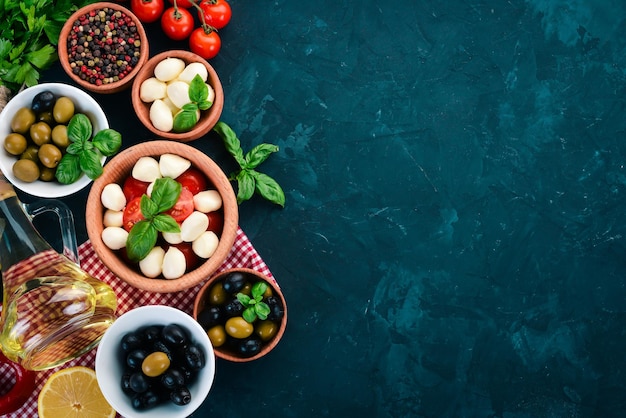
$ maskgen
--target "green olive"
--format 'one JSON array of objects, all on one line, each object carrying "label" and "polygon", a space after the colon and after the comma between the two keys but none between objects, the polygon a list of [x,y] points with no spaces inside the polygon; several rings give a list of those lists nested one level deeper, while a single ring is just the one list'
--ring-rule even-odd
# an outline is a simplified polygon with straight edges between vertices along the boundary
[{"label": "green olive", "polygon": [[166,353],[160,351],[156,351],[146,356],[142,363],[142,371],[146,376],[151,377],[155,377],[160,375],[168,369],[170,365],[170,360]]},{"label": "green olive", "polygon": [[53,109],[53,114],[54,120],[58,123],[63,124],[67,124],[74,114],[75,112],[75,108],[74,104],[70,98],[64,96],[59,98],[56,102]]},{"label": "green olive", "polygon": [[35,114],[30,108],[24,107],[18,110],[13,117],[11,121],[11,130],[18,133],[23,134],[28,132],[30,127],[35,121]]},{"label": "green olive", "polygon": [[249,296],[251,295],[251,290],[252,286],[251,283],[247,282],[246,282],[242,289],[239,291],[242,293]]},{"label": "green olive", "polygon": [[26,138],[22,134],[14,133],[10,133],[5,139],[4,143],[4,147],[7,152],[12,155],[19,155],[23,153],[26,149],[28,144]]},{"label": "green olive", "polygon": [[222,283],[218,282],[212,286],[209,292],[209,303],[212,305],[221,305],[225,303],[227,298],[227,295],[223,288]]},{"label": "green olive", "polygon": [[40,166],[40,171],[39,180],[47,182],[51,182],[51,181],[55,180],[56,169],[54,168],[50,168],[43,166],[41,168]]},{"label": "green olive", "polygon": [[26,159],[20,159],[13,164],[12,170],[15,177],[25,182],[33,182],[39,178],[40,171],[38,165],[34,161]]},{"label": "green olive", "polygon": [[54,125],[55,122],[51,111],[44,111],[46,112],[42,112],[37,115],[37,121],[45,122],[46,123],[50,125]]},{"label": "green olive", "polygon": [[51,134],[52,142],[57,146],[61,148],[66,148],[69,144],[69,139],[67,135],[67,125],[56,125],[52,130]]},{"label": "green olive", "polygon": [[39,147],[31,144],[31,145],[27,146],[26,150],[20,155],[20,159],[25,159],[30,160],[36,162],[38,162],[38,155]]},{"label": "green olive", "polygon": [[32,141],[37,145],[41,146],[50,142],[51,138],[51,128],[47,123],[43,122],[38,122],[31,125],[29,130],[30,136]]},{"label": "green olive", "polygon": [[227,334],[235,338],[244,339],[248,337],[252,334],[253,330],[253,325],[249,323],[242,317],[232,317],[227,320],[225,324],[225,330]]},{"label": "green olive", "polygon": [[255,331],[263,341],[268,341],[273,338],[276,334],[278,330],[278,325],[276,322],[269,320],[263,320],[258,323],[255,327]]},{"label": "green olive", "polygon": [[50,168],[55,168],[59,163],[62,157],[62,152],[55,145],[51,144],[43,144],[40,148],[38,152],[38,156],[39,160],[43,166]]},{"label": "green olive", "polygon": [[218,347],[222,346],[225,342],[227,337],[224,327],[221,325],[217,325],[207,330],[207,334],[211,342],[214,347]]},{"label": "green olive", "polygon": [[272,296],[273,296],[273,292],[271,286],[268,284],[266,289],[263,295],[263,299],[266,299]]}]

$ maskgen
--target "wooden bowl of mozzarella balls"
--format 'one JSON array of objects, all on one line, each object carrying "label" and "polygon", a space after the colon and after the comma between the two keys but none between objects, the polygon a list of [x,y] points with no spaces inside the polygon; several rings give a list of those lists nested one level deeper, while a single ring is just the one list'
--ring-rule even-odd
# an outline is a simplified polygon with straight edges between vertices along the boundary
[{"label": "wooden bowl of mozzarella balls", "polygon": [[224,98],[222,86],[217,73],[207,61],[192,52],[183,50],[172,50],[158,54],[147,61],[134,79],[131,96],[134,109],[141,123],[155,135],[160,138],[186,142],[197,139],[207,134],[219,120],[223,108]]},{"label": "wooden bowl of mozzarella balls", "polygon": [[164,140],[155,140],[133,146],[119,153],[105,165],[103,174],[94,183],[89,194],[86,207],[86,223],[88,236],[98,257],[120,279],[139,289],[162,293],[175,292],[190,288],[209,278],[225,261],[234,244],[238,229],[238,206],[232,186],[221,168],[203,152],[187,144]]}]

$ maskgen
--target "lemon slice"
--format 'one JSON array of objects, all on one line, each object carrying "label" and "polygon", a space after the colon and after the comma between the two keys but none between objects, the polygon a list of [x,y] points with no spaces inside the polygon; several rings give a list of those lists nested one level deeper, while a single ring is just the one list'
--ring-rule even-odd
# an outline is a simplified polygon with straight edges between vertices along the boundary
[{"label": "lemon slice", "polygon": [[105,399],[98,385],[95,371],[89,368],[81,366],[76,366],[59,370],[50,376],[44,385],[38,397],[38,413],[40,418],[67,417],[95,418],[116,417],[116,412]]}]

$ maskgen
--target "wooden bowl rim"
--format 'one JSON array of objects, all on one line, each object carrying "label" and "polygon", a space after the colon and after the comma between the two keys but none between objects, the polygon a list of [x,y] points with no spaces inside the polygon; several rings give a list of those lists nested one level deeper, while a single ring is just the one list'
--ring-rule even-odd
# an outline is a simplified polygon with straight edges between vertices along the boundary
[{"label": "wooden bowl rim", "polygon": [[218,347],[213,347],[216,356],[225,360],[238,363],[249,362],[260,358],[266,355],[276,347],[282,338],[286,329],[288,316],[287,304],[283,293],[277,281],[254,269],[241,267],[235,267],[221,271],[210,278],[199,290],[194,301],[193,316],[197,321],[200,312],[200,308],[210,288],[213,284],[232,272],[239,272],[251,274],[263,280],[271,286],[274,292],[280,299],[283,305],[284,313],[279,329],[273,339],[268,343],[264,345],[260,352],[253,356],[245,358],[234,355]]},{"label": "wooden bowl rim", "polygon": [[[150,58],[142,67],[133,81],[131,96],[133,107],[137,116],[144,126],[155,135],[161,138],[175,140],[181,142],[189,142],[200,138],[208,133],[215,125],[218,122],[222,112],[224,103],[224,94],[222,85],[219,76],[214,68],[209,62],[193,52],[184,50],[168,50],[160,53]],[[208,74],[208,81],[214,89],[215,94],[215,98],[211,108],[204,112],[197,124],[192,130],[184,133],[164,132],[155,128],[150,121],[149,116],[150,104],[143,102],[140,98],[140,91],[141,83],[153,75],[154,68],[158,63],[167,58],[179,58],[184,60],[186,64],[193,62],[200,62],[207,68]]]},{"label": "wooden bowl rim", "polygon": [[[209,278],[223,263],[232,249],[236,238],[238,226],[238,206],[232,185],[220,167],[208,156],[201,151],[187,144],[164,140],[155,140],[132,146],[120,152],[104,166],[104,172],[93,184],[88,196],[86,207],[87,233],[96,253],[104,264],[119,278],[132,286],[142,290],[159,293],[169,293],[188,289]],[[221,194],[223,203],[224,223],[219,243],[215,253],[200,266],[177,279],[154,279],[145,277],[129,266],[104,244],[101,237],[103,226],[102,220],[104,211],[100,198],[103,187],[129,174],[134,162],[141,156],[159,156],[166,153],[171,153],[179,155],[190,160],[193,166],[203,171],[208,179]],[[212,175],[206,174],[207,168]]]},{"label": "wooden bowl rim", "polygon": [[[148,38],[142,23],[132,11],[118,3],[108,2],[97,2],[85,6],[79,9],[70,16],[63,26],[60,33],[58,45],[58,54],[61,65],[64,70],[73,82],[90,91],[103,94],[110,94],[119,92],[128,88],[145,63],[149,60],[149,45]],[[81,79],[73,73],[69,62],[67,44],[67,40],[74,23],[79,17],[92,10],[98,10],[105,8],[110,8],[121,11],[129,16],[135,21],[137,29],[141,42],[141,46],[139,60],[137,64],[129,74],[123,79],[113,83],[98,86]]]}]

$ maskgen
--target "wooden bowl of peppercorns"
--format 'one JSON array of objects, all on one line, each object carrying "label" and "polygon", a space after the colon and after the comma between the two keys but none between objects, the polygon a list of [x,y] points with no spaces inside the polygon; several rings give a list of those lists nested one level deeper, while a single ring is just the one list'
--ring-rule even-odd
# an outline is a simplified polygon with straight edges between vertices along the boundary
[{"label": "wooden bowl of peppercorns", "polygon": [[149,59],[149,46],[145,29],[137,17],[128,9],[119,4],[108,2],[97,2],[79,9],[73,13],[64,25],[60,33],[58,48],[59,59],[63,68],[72,80],[84,89],[97,93],[106,94],[115,93],[128,88],[142,66]]}]

